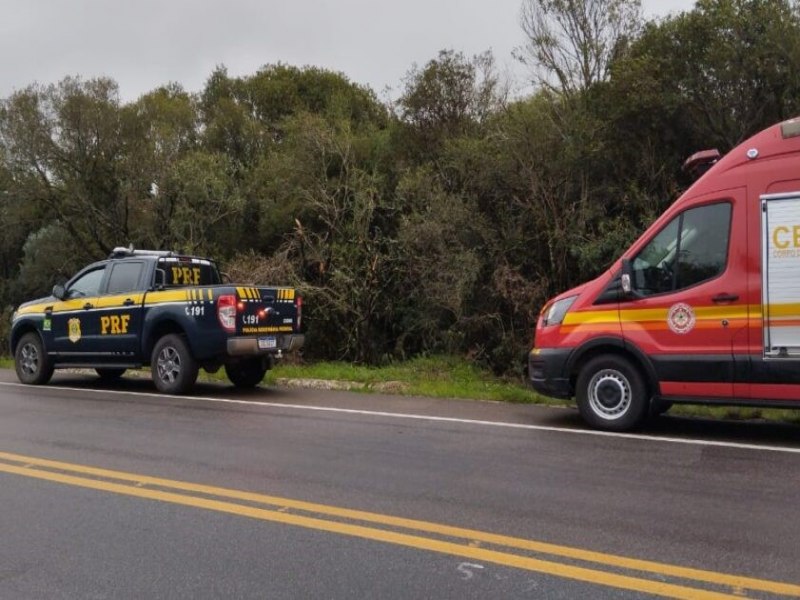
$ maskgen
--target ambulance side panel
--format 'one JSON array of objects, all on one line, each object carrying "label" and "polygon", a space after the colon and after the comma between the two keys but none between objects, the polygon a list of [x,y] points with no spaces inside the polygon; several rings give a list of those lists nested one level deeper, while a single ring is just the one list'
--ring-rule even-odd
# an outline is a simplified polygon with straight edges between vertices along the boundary
[{"label": "ambulance side panel", "polygon": [[736,390],[737,396],[756,401],[773,401],[800,400],[800,191],[800,181],[777,181],[768,186],[767,193],[757,198],[761,218],[751,226],[758,226],[758,245],[751,243],[751,252],[759,262],[759,277],[750,279],[753,291],[751,295],[750,360],[747,379],[748,385]]}]

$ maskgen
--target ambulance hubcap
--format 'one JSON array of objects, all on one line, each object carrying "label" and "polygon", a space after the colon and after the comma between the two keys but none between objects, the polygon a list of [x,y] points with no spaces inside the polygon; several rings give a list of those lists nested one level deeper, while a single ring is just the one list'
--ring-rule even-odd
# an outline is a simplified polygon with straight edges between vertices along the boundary
[{"label": "ambulance hubcap", "polygon": [[174,347],[165,347],[160,351],[157,361],[157,369],[159,378],[166,383],[174,383],[180,374],[181,368],[180,356]]},{"label": "ambulance hubcap", "polygon": [[593,376],[589,383],[589,399],[592,410],[599,416],[608,420],[612,420],[622,417],[627,411],[631,404],[632,398],[631,386],[627,379],[621,372],[611,369],[604,369]]},{"label": "ambulance hubcap", "polygon": [[33,375],[37,373],[39,368],[39,356],[38,351],[34,344],[28,343],[22,347],[20,357],[20,364],[23,372],[29,375]]}]

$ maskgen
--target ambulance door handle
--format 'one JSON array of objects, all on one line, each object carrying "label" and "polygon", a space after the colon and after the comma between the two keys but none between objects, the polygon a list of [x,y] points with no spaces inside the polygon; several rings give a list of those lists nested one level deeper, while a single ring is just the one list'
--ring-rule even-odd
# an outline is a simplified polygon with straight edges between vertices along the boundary
[{"label": "ambulance door handle", "polygon": [[94,305],[88,302],[82,307],[86,310],[88,310],[94,308]]},{"label": "ambulance door handle", "polygon": [[128,298],[123,302],[123,306],[131,306],[135,303],[134,302],[132,299]]},{"label": "ambulance door handle", "polygon": [[739,296],[734,294],[720,293],[711,298],[714,303],[733,302],[738,300]]}]

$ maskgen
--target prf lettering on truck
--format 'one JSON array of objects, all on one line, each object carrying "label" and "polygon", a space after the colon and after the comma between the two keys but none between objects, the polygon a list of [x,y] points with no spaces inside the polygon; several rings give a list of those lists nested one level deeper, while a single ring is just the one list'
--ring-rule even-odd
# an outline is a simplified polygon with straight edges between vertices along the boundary
[{"label": "prf lettering on truck", "polygon": [[191,267],[185,267],[173,266],[171,269],[173,285],[199,285],[200,283],[201,269],[197,267],[189,268]]},{"label": "prf lettering on truck", "polygon": [[675,403],[720,404],[800,408],[800,170],[800,118],[766,128],[724,156],[715,150],[699,152],[688,159],[684,167],[701,175],[611,267],[592,281],[558,295],[544,305],[536,325],[534,346],[528,357],[528,378],[535,389],[551,397],[575,398],[581,415],[590,426],[608,430],[629,430],[641,426],[647,418],[665,412]]},{"label": "prf lettering on truck", "polygon": [[123,315],[116,315],[100,316],[100,322],[101,334],[104,335],[108,334],[115,335],[128,333],[128,328],[131,316],[128,313]]}]

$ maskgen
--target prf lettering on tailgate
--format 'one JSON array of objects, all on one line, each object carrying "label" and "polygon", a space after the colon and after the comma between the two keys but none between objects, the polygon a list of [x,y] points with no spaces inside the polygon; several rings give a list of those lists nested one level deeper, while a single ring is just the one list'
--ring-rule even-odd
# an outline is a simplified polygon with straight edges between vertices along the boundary
[{"label": "prf lettering on tailgate", "polygon": [[100,317],[101,333],[103,335],[112,334],[110,335],[127,334],[130,319],[130,315],[125,314],[123,315],[112,315]]},{"label": "prf lettering on tailgate", "polygon": [[172,283],[178,285],[196,285],[200,283],[201,268],[197,267],[192,268],[188,267],[178,267],[172,266]]}]

